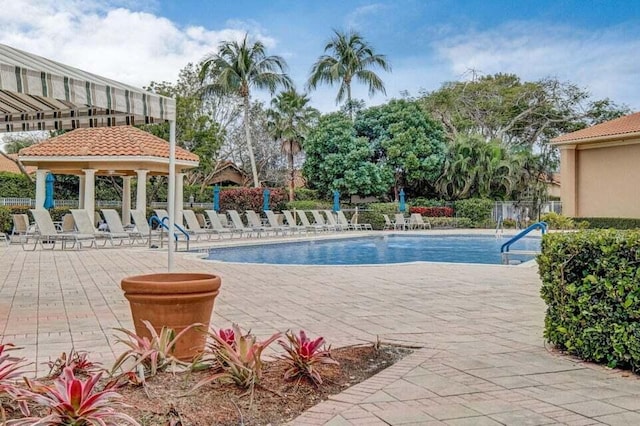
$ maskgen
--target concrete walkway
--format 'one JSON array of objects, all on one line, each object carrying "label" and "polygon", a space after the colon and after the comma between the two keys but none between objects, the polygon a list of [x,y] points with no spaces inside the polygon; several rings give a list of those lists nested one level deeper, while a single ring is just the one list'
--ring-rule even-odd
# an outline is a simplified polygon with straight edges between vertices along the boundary
[{"label": "concrete walkway", "polygon": [[[223,286],[214,311],[213,326],[226,328],[233,321],[265,337],[277,330],[304,329],[313,335],[322,335],[335,347],[379,339],[422,348],[389,369],[309,410],[292,424],[421,424],[477,425],[598,424],[640,424],[640,380],[631,374],[584,363],[548,351],[543,344],[542,329],[545,307],[539,296],[540,283],[535,266],[512,267],[452,264],[417,264],[351,267],[269,266],[211,263],[182,254],[177,255],[177,270],[213,272],[222,276]],[[166,253],[139,248],[69,251],[23,252],[19,246],[0,247],[0,340],[25,347],[21,354],[34,361],[37,375],[46,373],[44,362],[73,347],[91,352],[91,358],[110,365],[119,349],[114,347],[113,327],[132,327],[128,305],[118,285],[124,276],[165,271]]]}]

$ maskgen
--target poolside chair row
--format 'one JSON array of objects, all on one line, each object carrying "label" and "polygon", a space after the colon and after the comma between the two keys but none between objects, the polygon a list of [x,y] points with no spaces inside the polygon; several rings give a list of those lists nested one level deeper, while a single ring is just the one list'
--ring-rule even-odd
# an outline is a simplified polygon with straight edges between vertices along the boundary
[{"label": "poolside chair row", "polygon": [[393,222],[387,214],[383,214],[385,222],[385,229],[402,230],[431,229],[431,225],[429,221],[424,219],[420,213],[412,213],[407,221],[402,213],[398,213],[394,215],[394,219]]},{"label": "poolside chair row", "polygon": [[[292,212],[285,209],[282,213],[284,219],[282,224],[273,211],[265,211],[266,221],[262,220],[256,212],[249,210],[244,212],[246,223],[239,212],[235,210],[229,210],[225,213],[218,213],[213,210],[205,210],[206,215],[197,214],[190,210],[183,210],[183,217],[186,225],[184,229],[197,240],[203,237],[209,239],[215,235],[219,238],[223,236],[233,237],[234,235],[252,237],[260,237],[268,235],[287,235],[299,233],[351,230],[372,229],[371,225],[348,221],[343,212],[339,212],[335,217],[331,211],[323,211],[325,218],[318,210],[310,210],[314,223],[310,222],[306,212],[300,210]],[[155,212],[160,219],[167,217],[167,212],[158,208]]]}]

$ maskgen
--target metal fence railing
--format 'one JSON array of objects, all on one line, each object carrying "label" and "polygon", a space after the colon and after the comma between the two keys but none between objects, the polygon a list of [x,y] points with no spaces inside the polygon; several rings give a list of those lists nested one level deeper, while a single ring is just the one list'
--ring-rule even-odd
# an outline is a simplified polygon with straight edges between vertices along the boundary
[{"label": "metal fence railing", "polygon": [[538,218],[534,217],[539,211],[540,215],[547,213],[552,212],[560,214],[562,213],[562,205],[561,201],[550,201],[537,205],[532,202],[500,201],[496,201],[492,213],[492,219],[497,222],[500,219],[511,219],[516,221],[529,219],[533,220]]}]

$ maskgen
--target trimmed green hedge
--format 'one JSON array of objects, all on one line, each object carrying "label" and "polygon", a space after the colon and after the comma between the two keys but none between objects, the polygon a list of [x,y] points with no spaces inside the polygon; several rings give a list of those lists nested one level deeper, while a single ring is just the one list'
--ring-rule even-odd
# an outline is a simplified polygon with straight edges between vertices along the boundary
[{"label": "trimmed green hedge", "polygon": [[358,211],[358,223],[364,224],[367,223],[372,225],[373,229],[378,230],[384,229],[385,223],[383,214],[389,215],[392,221],[395,213],[398,213],[398,203],[371,203],[367,205],[367,210]]},{"label": "trimmed green hedge", "polygon": [[586,360],[605,363],[611,367],[628,367],[638,372],[640,364],[640,231],[593,230],[570,233],[558,233],[546,234],[542,240],[542,252],[537,258],[542,284],[541,295],[547,306],[544,335],[547,340],[561,349]]},{"label": "trimmed green hedge", "polygon": [[18,198],[35,198],[35,183],[30,181],[28,177],[21,174],[6,172],[0,172],[0,198],[9,198],[13,197]]},{"label": "trimmed green hedge", "polygon": [[304,200],[289,202],[286,203],[286,209],[291,210],[319,210],[332,209],[333,205],[331,202],[315,199],[317,200]]},{"label": "trimmed green hedge", "polygon": [[610,228],[617,229],[635,229],[640,228],[640,218],[613,218],[591,217],[585,217],[583,218],[575,218],[574,221],[584,221],[588,222],[588,228],[593,229],[606,229]]},{"label": "trimmed green hedge", "polygon": [[467,218],[471,220],[474,226],[478,227],[487,224],[491,219],[491,213],[494,205],[494,201],[487,199],[467,199],[463,200],[459,200],[454,203],[455,216]]}]

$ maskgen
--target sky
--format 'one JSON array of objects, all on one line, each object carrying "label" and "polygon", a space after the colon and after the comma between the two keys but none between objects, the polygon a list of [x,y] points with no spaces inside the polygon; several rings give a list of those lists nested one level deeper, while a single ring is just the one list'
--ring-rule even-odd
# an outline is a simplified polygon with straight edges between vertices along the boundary
[{"label": "sky", "polygon": [[[387,91],[370,98],[364,86],[354,85],[354,97],[364,99],[367,105],[376,105],[406,93],[416,96],[419,92],[437,90],[444,82],[471,78],[472,74],[515,73],[525,80],[554,77],[577,84],[597,98],[607,97],[636,111],[640,110],[640,0],[379,0],[234,0],[0,0],[0,42],[107,77],[140,87],[152,81],[176,81],[180,69],[190,62],[197,62],[215,51],[221,41],[239,39],[248,31],[250,38],[262,40],[269,54],[282,56],[288,63],[288,71],[299,90],[303,90],[312,64],[320,55],[333,30],[356,30],[371,44],[377,53],[386,55],[393,70],[389,73],[379,71]],[[322,86],[309,94],[314,106],[325,112],[336,110],[337,87]],[[268,93],[255,93],[257,99],[268,100]]]}]

